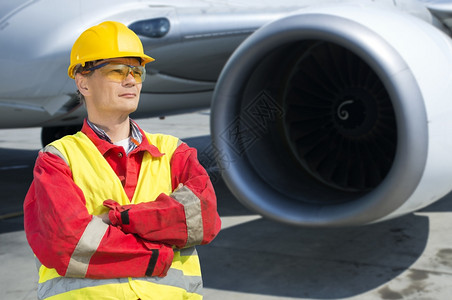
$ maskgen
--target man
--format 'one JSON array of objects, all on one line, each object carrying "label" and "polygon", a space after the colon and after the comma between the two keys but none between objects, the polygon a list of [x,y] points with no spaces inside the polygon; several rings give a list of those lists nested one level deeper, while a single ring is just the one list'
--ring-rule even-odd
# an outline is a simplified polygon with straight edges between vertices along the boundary
[{"label": "man", "polygon": [[144,54],[141,40],[123,24],[109,21],[90,28],[81,34],[73,46],[68,74],[74,79],[89,114],[80,132],[51,143],[40,152],[35,165],[33,181],[24,202],[25,228],[28,241],[39,263],[38,298],[44,299],[201,299],[202,281],[199,260],[194,246],[209,243],[220,231],[220,221],[217,211],[214,190],[207,174],[196,158],[196,151],[172,136],[145,133],[128,115],[136,110],[145,73],[144,65],[154,59]]}]

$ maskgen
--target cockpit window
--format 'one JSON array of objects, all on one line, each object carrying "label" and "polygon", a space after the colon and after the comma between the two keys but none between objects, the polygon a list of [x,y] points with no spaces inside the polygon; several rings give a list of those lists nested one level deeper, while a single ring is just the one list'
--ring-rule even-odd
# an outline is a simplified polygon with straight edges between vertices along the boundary
[{"label": "cockpit window", "polygon": [[152,38],[160,38],[165,36],[169,32],[170,28],[170,21],[166,18],[153,18],[155,19],[144,20],[138,21],[133,23],[128,27],[138,35],[144,36]]}]

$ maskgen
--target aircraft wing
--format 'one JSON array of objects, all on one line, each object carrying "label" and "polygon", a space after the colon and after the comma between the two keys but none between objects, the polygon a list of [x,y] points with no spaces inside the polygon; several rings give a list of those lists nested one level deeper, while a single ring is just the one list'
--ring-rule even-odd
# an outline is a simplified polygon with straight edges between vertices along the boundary
[{"label": "aircraft wing", "polygon": [[0,127],[24,127],[67,128],[80,123],[86,114],[75,98],[75,85],[66,75],[70,49],[77,36],[86,28],[105,20],[115,20],[125,23],[140,36],[147,53],[156,59],[147,69],[148,77],[144,84],[139,108],[134,117],[147,117],[211,107],[211,132],[218,168],[228,187],[244,205],[271,219],[301,226],[339,226],[362,225],[394,218],[417,210],[441,198],[452,190],[451,128],[452,58],[451,28],[452,5],[445,1],[363,1],[215,1],[86,1],[5,1],[0,4],[0,59],[4,71],[0,76]]}]

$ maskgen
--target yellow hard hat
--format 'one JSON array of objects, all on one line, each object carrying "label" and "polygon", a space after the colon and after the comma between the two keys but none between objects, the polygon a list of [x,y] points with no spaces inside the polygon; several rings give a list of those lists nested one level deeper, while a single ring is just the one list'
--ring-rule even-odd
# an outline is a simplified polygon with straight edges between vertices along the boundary
[{"label": "yellow hard hat", "polygon": [[74,78],[74,69],[79,63],[84,67],[86,62],[104,59],[123,57],[140,57],[142,66],[155,59],[144,54],[142,43],[136,34],[122,23],[111,21],[106,21],[84,31],[75,42],[72,48],[70,58],[70,65],[68,69],[68,73],[69,77]]}]

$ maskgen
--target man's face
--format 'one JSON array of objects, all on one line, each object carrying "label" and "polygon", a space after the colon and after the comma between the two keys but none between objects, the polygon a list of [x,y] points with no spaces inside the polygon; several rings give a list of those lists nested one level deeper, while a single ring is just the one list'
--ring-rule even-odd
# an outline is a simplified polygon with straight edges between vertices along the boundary
[{"label": "man's face", "polygon": [[[105,75],[105,69],[100,68],[93,71],[91,75],[82,78],[85,89],[79,89],[85,97],[87,110],[89,116],[104,117],[120,117],[127,116],[137,109],[142,83],[138,83],[130,72],[125,79],[120,82],[112,80]],[[96,66],[106,62],[136,66],[140,65],[138,60],[133,58],[115,58],[98,62]]]}]

